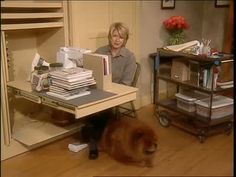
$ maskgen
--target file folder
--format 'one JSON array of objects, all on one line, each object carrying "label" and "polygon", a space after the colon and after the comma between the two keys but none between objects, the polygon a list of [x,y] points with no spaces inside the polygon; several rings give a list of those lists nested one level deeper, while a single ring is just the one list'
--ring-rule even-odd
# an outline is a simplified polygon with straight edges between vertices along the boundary
[{"label": "file folder", "polygon": [[90,70],[93,70],[93,76],[95,79],[97,88],[103,90],[108,90],[111,88],[112,78],[112,77],[111,59],[107,55],[103,55],[94,53],[92,54],[84,54],[84,56],[83,67]]}]

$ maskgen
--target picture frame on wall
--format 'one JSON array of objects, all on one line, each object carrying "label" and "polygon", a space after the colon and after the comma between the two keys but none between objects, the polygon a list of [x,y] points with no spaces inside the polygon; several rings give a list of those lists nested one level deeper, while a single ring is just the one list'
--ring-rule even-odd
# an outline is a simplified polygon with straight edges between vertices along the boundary
[{"label": "picture frame on wall", "polygon": [[174,9],[175,7],[175,0],[161,0],[161,9]]},{"label": "picture frame on wall", "polygon": [[230,1],[231,0],[215,0],[215,7],[218,7],[216,8],[221,7],[229,7]]}]

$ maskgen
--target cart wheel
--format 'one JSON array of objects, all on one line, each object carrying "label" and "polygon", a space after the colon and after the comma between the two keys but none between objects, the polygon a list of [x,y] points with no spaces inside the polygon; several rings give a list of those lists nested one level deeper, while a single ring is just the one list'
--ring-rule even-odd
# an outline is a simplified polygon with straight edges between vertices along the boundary
[{"label": "cart wheel", "polygon": [[227,126],[227,129],[225,131],[226,135],[230,135],[232,131],[232,124],[230,122]]},{"label": "cart wheel", "polygon": [[204,143],[206,139],[206,137],[202,135],[200,135],[198,136],[200,143]]},{"label": "cart wheel", "polygon": [[231,129],[226,131],[226,135],[230,135],[232,131]]},{"label": "cart wheel", "polygon": [[159,120],[160,124],[164,127],[169,127],[170,125],[170,120],[167,118],[169,117],[169,113],[166,111],[161,111],[159,114]]},{"label": "cart wheel", "polygon": [[159,115],[159,109],[155,108],[154,113],[155,117],[157,117],[158,119]]},{"label": "cart wheel", "polygon": [[206,131],[203,129],[198,129],[198,133],[199,131],[198,136],[200,143],[204,143],[206,139]]}]

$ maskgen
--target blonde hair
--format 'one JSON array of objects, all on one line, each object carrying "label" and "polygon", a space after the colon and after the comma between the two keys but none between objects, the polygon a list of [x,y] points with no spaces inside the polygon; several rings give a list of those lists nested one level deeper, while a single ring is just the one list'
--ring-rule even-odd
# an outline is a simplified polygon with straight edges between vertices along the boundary
[{"label": "blonde hair", "polygon": [[109,41],[109,45],[111,45],[112,35],[112,34],[116,29],[119,34],[124,40],[123,46],[125,46],[128,40],[129,36],[129,30],[127,26],[124,23],[118,22],[111,24],[109,30],[108,37]]}]

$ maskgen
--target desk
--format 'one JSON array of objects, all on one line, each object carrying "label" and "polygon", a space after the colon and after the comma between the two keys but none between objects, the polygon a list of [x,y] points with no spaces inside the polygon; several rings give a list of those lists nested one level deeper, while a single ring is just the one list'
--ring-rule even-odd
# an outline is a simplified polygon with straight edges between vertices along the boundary
[{"label": "desk", "polygon": [[[23,81],[14,81],[8,83],[8,86],[13,88],[17,90],[18,94],[26,99],[30,99],[29,100],[37,103],[41,103],[60,110],[75,114],[75,116],[77,119],[109,108],[114,107],[127,102],[132,101],[136,99],[136,94],[138,90],[137,88],[123,85],[114,83],[113,82],[111,88],[107,90],[104,90],[111,93],[110,95],[104,96],[104,98],[89,102],[76,105],[74,104],[69,104],[69,101],[59,100],[61,99],[53,98],[52,96],[48,96],[40,94],[36,94],[32,92],[30,83],[28,81],[27,83]],[[89,97],[89,95],[87,95],[82,97],[84,98]]]},{"label": "desk", "polygon": [[[8,86],[16,91],[16,95],[18,96],[36,103],[37,104],[42,104],[56,109],[65,111],[74,114],[76,119],[79,119],[85,116],[125,103],[136,99],[136,94],[138,89],[133,87],[112,83],[112,84],[109,90],[105,90],[109,94],[105,94],[104,98],[100,98],[95,101],[90,101],[86,103],[85,102],[78,105],[69,104],[69,102],[65,101],[64,102],[46,95],[32,93],[30,82],[18,81],[14,81],[12,82],[8,82]],[[81,123],[78,122],[66,127],[59,127],[47,121],[43,123],[46,126],[38,126],[32,123],[28,126],[24,125],[22,128],[22,123],[19,123],[19,120],[15,120],[14,129],[13,133],[11,135],[11,142],[9,146],[3,145],[2,152],[2,159],[6,159],[30,150],[43,145],[74,133],[80,130]],[[24,120],[29,120],[26,114],[24,119],[19,117],[23,116],[18,116],[23,122],[28,122]],[[88,95],[84,96],[85,99]],[[38,124],[42,125],[42,122]],[[17,142],[20,141],[21,143]]]}]

